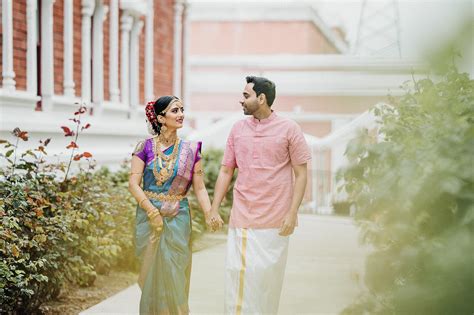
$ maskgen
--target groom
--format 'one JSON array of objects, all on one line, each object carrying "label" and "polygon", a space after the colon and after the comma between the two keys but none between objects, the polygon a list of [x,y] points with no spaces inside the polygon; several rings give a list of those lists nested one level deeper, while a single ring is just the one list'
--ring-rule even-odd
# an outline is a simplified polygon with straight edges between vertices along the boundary
[{"label": "groom", "polygon": [[289,235],[292,234],[297,223],[297,211],[304,195],[307,179],[307,163],[311,157],[301,129],[294,121],[278,116],[271,108],[275,98],[275,83],[263,77],[248,76],[240,102],[245,115],[251,116],[236,123],[233,127],[228,138],[220,172],[216,184],[212,209],[217,210],[230,184],[235,168],[239,169],[233,193],[233,206],[231,212],[227,245],[225,310],[226,314],[277,314],[287,256]]}]

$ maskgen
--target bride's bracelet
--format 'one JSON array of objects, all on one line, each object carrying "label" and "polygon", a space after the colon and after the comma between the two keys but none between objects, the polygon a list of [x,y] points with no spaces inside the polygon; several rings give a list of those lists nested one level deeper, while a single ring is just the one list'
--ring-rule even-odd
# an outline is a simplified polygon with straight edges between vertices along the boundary
[{"label": "bride's bracelet", "polygon": [[144,199],[140,200],[138,204],[140,208],[143,208],[142,203],[147,200],[149,199],[145,197],[146,198],[142,198]]},{"label": "bride's bracelet", "polygon": [[151,219],[155,218],[156,216],[160,215],[160,214],[159,210],[155,207],[153,205],[153,210],[148,210],[144,208],[143,208],[142,203],[147,200],[150,200],[147,198],[142,198],[144,199],[140,200],[138,204],[140,208],[141,208],[144,209],[147,214],[147,216]]},{"label": "bride's bracelet", "polygon": [[156,208],[155,210],[148,212],[147,213],[148,216],[150,220],[151,220],[160,215],[160,213]]}]

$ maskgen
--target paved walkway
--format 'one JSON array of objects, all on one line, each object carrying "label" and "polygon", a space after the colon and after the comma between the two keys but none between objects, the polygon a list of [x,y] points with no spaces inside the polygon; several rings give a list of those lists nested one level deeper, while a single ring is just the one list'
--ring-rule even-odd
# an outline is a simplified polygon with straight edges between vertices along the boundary
[{"label": "paved walkway", "polygon": [[[367,250],[358,245],[358,233],[350,218],[326,217],[307,215],[300,215],[299,221],[300,225],[296,230],[290,241],[288,260],[279,311],[279,315],[308,314],[320,315],[325,314],[338,314],[357,294],[363,276],[364,260]],[[190,304],[191,313],[207,315],[223,313],[225,243],[215,246],[193,254],[193,268],[191,281]],[[89,309],[80,314],[86,315],[95,314],[138,314],[138,305],[140,294],[138,286],[134,285]]]}]

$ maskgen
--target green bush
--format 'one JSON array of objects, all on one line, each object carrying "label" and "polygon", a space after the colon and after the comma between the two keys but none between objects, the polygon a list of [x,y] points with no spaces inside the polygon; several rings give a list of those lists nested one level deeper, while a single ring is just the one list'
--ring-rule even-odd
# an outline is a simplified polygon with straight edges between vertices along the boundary
[{"label": "green bush", "polygon": [[[74,223],[71,228],[74,237],[70,241],[69,245],[73,248],[76,256],[81,256],[83,272],[78,272],[71,268],[73,274],[68,278],[72,279],[74,275],[81,275],[73,281],[83,285],[91,285],[95,279],[95,272],[106,275],[112,267],[120,266],[127,269],[136,269],[137,265],[134,255],[134,248],[133,244],[135,209],[136,202],[128,191],[128,180],[124,182],[122,174],[126,172],[128,177],[128,172],[125,168],[117,174],[111,173],[106,167],[95,172],[86,172],[78,174],[69,184],[67,189],[69,192],[68,197],[73,208],[71,212],[74,217]],[[87,270],[91,271],[88,277],[83,277]]]},{"label": "green bush", "polygon": [[60,183],[55,176],[32,172],[9,176],[2,170],[0,174],[3,178],[0,188],[0,194],[2,198],[0,212],[0,255],[1,259],[0,268],[0,313],[6,312],[31,313],[37,310],[41,303],[57,296],[65,280],[85,286],[93,285],[97,273],[106,273],[112,268],[136,269],[137,263],[135,259],[133,241],[133,227],[135,212],[135,207],[125,184],[116,181],[118,176],[103,169],[93,173],[81,173],[64,183]]},{"label": "green bush", "polygon": [[455,69],[451,69],[436,82],[426,78],[414,83],[414,88],[398,99],[393,99],[394,107],[386,106],[375,108],[374,113],[382,123],[378,134],[362,133],[347,146],[346,154],[351,165],[340,174],[344,179],[344,187],[356,209],[356,220],[361,228],[363,240],[375,249],[367,258],[365,282],[367,289],[355,302],[344,310],[342,314],[473,314],[474,308],[471,300],[474,289],[474,266],[473,251],[474,219],[474,81],[469,79],[468,74],[460,74]]},{"label": "green bush", "polygon": [[[12,132],[16,139],[16,145],[5,140],[0,140],[5,149],[0,155],[8,165],[0,170],[0,313],[27,314],[36,313],[42,303],[58,295],[63,284],[68,281],[85,286],[92,285],[98,273],[106,273],[112,268],[137,269],[133,243],[135,208],[135,203],[128,191],[128,172],[125,168],[118,172],[112,174],[105,168],[92,173],[93,165],[89,162],[89,168],[78,172],[76,176],[67,178],[72,160],[77,161],[84,157],[91,158],[91,154],[87,152],[74,155],[80,123],[77,119],[78,123],[75,133],[66,127],[62,127],[66,134],[75,137],[69,164],[46,164],[43,157],[47,154],[45,148],[51,140],[41,141],[38,147],[19,154],[17,149],[20,141],[28,141],[28,133],[17,128]],[[83,108],[74,115],[79,118]],[[87,124],[82,129],[86,129],[91,125]]]},{"label": "green bush", "polygon": [[21,313],[29,313],[38,308],[42,301],[56,296],[64,279],[62,267],[68,258],[65,254],[67,247],[65,240],[70,237],[69,226],[71,222],[67,216],[57,215],[60,211],[57,202],[61,194],[51,176],[23,177],[16,175],[7,180],[3,180],[0,187],[1,202],[0,249],[0,297],[1,313],[15,310]]}]

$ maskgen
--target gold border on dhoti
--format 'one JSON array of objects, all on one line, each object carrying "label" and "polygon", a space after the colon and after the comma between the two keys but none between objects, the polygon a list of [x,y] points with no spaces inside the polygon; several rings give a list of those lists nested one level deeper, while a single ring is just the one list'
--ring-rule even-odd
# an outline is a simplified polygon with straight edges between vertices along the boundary
[{"label": "gold border on dhoti", "polygon": [[236,314],[239,315],[241,314],[242,308],[243,297],[244,289],[244,278],[246,267],[246,257],[247,235],[247,229],[243,228],[245,229],[242,229],[242,239],[241,260],[241,268],[239,278],[239,286],[237,303],[236,308]]}]

